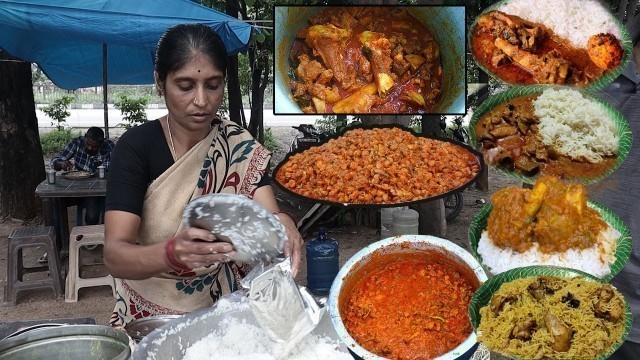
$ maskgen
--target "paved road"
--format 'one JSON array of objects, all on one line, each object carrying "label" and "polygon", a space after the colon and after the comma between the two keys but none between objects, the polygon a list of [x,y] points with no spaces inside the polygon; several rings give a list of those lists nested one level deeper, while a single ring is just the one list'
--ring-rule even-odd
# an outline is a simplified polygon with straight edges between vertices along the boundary
[{"label": "paved road", "polygon": [[[69,109],[70,115],[66,121],[68,127],[77,128],[87,128],[93,126],[104,127],[104,113],[102,109]],[[264,109],[264,117],[265,127],[282,126],[294,126],[305,123],[313,124],[317,118],[321,118],[321,116],[309,115],[284,115],[274,116],[272,109]],[[119,109],[108,109],[109,128],[113,128],[122,121],[122,116]],[[41,129],[52,128],[51,119],[40,110],[36,110],[36,114],[38,119],[38,124]],[[167,109],[147,109],[147,119],[157,119],[167,113]],[[250,116],[250,110],[245,108],[245,115],[248,120]]]}]

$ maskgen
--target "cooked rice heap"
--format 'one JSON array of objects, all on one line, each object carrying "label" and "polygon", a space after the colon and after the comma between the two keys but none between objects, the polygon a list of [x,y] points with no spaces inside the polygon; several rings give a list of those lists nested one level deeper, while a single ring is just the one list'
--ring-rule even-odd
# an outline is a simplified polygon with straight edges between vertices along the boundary
[{"label": "cooked rice heap", "polygon": [[625,329],[625,303],[621,294],[610,285],[577,278],[543,277],[520,278],[505,284],[492,296],[490,304],[480,309],[481,322],[478,328],[478,340],[491,350],[513,357],[528,359],[540,359],[544,357],[556,359],[592,359],[608,353],[614,345],[622,341],[622,336]]},{"label": "cooked rice heap", "polygon": [[511,0],[497,8],[501,11],[534,22],[541,23],[549,28],[557,35],[569,41],[576,47],[586,48],[590,36],[600,33],[611,33],[620,39],[620,32],[611,14],[596,0],[538,0],[534,1],[528,0]]},{"label": "cooked rice heap", "polygon": [[556,151],[578,161],[587,161],[593,163],[602,161],[605,156],[617,155],[619,140],[615,124],[610,120],[610,116],[596,103],[582,96],[579,91],[567,89],[546,89],[534,102],[535,115],[540,119],[539,126],[539,137],[545,145],[553,147]]}]

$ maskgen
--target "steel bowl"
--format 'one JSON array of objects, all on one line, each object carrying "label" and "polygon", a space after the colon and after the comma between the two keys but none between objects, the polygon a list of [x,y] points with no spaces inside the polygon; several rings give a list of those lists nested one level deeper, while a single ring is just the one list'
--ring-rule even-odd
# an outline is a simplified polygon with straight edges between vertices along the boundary
[{"label": "steel bowl", "polygon": [[[464,6],[414,6],[408,8],[409,13],[422,22],[435,38],[440,48],[443,71],[442,93],[438,102],[432,113],[465,115],[466,111],[465,65],[466,61],[465,38],[465,11]],[[276,6],[275,11],[275,91],[274,114],[303,114],[302,110],[292,97],[291,88],[289,84],[288,69],[289,65],[288,56],[298,31],[306,25],[310,17],[323,10],[325,7],[300,7]]]},{"label": "steel bowl", "polygon": [[[406,259],[430,259],[453,266],[457,270],[477,289],[487,278],[483,268],[471,254],[459,246],[447,240],[427,235],[404,235],[384,239],[369,245],[352,256],[341,269],[331,287],[329,298],[329,312],[336,331],[344,343],[356,354],[365,360],[374,359],[378,360],[384,358],[368,351],[357,342],[348,332],[341,318],[341,311],[345,304],[348,296],[357,283],[370,272],[384,265]],[[436,358],[440,360],[455,359],[467,353],[477,344],[476,334],[472,331],[468,337],[454,349]]]},{"label": "steel bowl", "polygon": [[129,338],[126,333],[109,326],[97,325],[62,325],[55,327],[43,327],[20,333],[19,335],[9,337],[0,341],[0,360],[18,359],[22,360],[61,359],[77,360],[94,359],[108,359],[121,360],[128,359],[131,353],[129,345]]}]

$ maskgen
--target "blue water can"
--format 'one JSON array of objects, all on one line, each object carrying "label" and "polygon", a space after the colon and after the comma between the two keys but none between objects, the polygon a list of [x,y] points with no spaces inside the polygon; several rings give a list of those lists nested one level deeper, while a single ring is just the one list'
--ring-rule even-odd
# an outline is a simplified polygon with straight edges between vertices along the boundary
[{"label": "blue water can", "polygon": [[307,288],[313,293],[317,295],[327,295],[336,276],[339,270],[339,248],[337,240],[327,237],[326,232],[324,228],[320,228],[318,237],[310,241],[306,245],[307,271]]}]

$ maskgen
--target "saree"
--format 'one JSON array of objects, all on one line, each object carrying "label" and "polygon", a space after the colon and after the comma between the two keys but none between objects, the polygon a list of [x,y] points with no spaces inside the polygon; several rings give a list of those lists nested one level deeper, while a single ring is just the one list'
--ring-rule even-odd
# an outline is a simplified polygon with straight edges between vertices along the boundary
[{"label": "saree", "polygon": [[[249,133],[234,123],[222,120],[214,123],[208,136],[197,144],[150,184],[145,195],[137,244],[146,245],[167,241],[183,228],[182,213],[188,202],[204,194],[223,193],[242,194],[252,199],[260,181],[266,172],[271,153],[251,137]],[[143,280],[128,280],[115,278],[116,290],[116,304],[109,323],[117,327],[124,326],[133,320],[154,315],[171,314],[183,314],[213,305],[220,297],[239,289],[239,281],[248,269],[246,265],[231,262],[180,272],[171,271]]]}]

